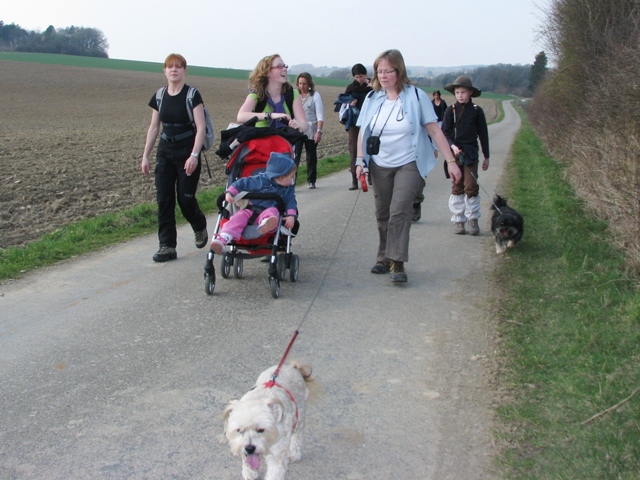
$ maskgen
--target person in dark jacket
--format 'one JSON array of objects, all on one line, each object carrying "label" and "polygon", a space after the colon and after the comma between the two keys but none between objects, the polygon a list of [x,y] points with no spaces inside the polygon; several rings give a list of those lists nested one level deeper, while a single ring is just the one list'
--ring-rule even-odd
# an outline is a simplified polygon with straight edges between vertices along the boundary
[{"label": "person in dark jacket", "polygon": [[[345,89],[345,94],[351,95],[353,99],[350,106],[356,107],[358,112],[361,110],[365,99],[368,93],[372,91],[369,78],[367,78],[367,70],[362,64],[358,63],[352,66],[352,74],[355,80]],[[348,141],[350,157],[350,171],[352,175],[352,184],[348,190],[358,190],[358,180],[356,174],[356,168],[355,163],[357,155],[357,146],[360,129],[356,124],[356,119],[354,119],[348,129]]]},{"label": "person in dark jacket", "polygon": [[478,139],[484,156],[481,170],[487,170],[489,166],[489,143],[487,122],[482,108],[471,102],[471,98],[480,96],[481,91],[473,86],[470,76],[461,75],[452,84],[448,84],[445,89],[455,95],[456,99],[455,104],[449,106],[445,112],[442,128],[444,134],[456,158],[456,162],[462,171],[462,182],[453,184],[449,202],[455,234],[465,234],[465,224],[468,220],[470,235],[479,235],[480,202],[479,186],[476,180],[478,175],[479,157]]},{"label": "person in dark jacket", "polygon": [[435,112],[438,118],[438,123],[441,127],[444,118],[444,114],[447,108],[447,104],[441,97],[441,93],[439,90],[435,90],[432,95],[433,96],[432,103]]}]

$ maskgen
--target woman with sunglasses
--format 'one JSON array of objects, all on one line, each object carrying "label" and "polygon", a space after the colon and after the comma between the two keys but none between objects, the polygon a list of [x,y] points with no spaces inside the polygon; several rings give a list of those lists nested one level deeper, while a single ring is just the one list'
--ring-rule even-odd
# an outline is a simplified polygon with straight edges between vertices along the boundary
[{"label": "woman with sunglasses", "polygon": [[377,274],[390,273],[391,281],[395,283],[408,282],[404,264],[408,260],[409,234],[412,222],[414,200],[424,186],[424,179],[436,164],[434,149],[442,153],[448,165],[450,175],[455,183],[460,180],[461,174],[449,145],[440,128],[431,102],[424,91],[411,85],[402,55],[398,50],[387,50],[378,56],[374,63],[374,73],[371,84],[374,91],[367,96],[357,122],[360,129],[356,162],[356,174],[366,173],[371,176],[374,193],[375,211],[379,235],[379,244],[376,262],[370,272]]},{"label": "woman with sunglasses", "polygon": [[258,118],[257,127],[283,128],[287,125],[302,132],[306,131],[308,127],[302,103],[298,92],[288,81],[288,67],[277,53],[261,59],[249,76],[250,91],[239,111],[237,117],[237,122],[242,123],[246,122],[254,117]]}]

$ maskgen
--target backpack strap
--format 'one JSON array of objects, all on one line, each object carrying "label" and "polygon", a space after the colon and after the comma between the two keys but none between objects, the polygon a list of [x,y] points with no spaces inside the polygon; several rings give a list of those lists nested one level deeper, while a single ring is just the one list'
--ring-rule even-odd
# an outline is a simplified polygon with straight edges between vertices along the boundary
[{"label": "backpack strap", "polygon": [[190,86],[187,93],[186,101],[187,107],[187,111],[191,122],[195,127],[195,124],[193,114],[193,99],[195,95],[196,89],[195,87]]},{"label": "backpack strap", "polygon": [[[294,98],[294,94],[293,87],[291,87],[285,91],[284,96],[285,103],[289,110],[291,118],[294,118],[293,106]],[[257,113],[263,112],[267,104],[267,99],[266,97],[263,99],[258,99],[253,111]]]},{"label": "backpack strap", "polygon": [[160,112],[163,97],[167,89],[167,87],[166,86],[158,89],[156,93],[156,101],[159,114]]}]

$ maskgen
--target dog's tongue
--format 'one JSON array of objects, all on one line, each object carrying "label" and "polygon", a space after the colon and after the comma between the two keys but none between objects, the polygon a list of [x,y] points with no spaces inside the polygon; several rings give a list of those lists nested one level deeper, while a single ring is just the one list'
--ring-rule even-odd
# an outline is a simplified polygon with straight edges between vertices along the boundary
[{"label": "dog's tongue", "polygon": [[248,466],[252,469],[254,470],[258,470],[260,465],[260,461],[259,456],[255,454],[250,454],[252,455],[247,455],[245,461]]}]

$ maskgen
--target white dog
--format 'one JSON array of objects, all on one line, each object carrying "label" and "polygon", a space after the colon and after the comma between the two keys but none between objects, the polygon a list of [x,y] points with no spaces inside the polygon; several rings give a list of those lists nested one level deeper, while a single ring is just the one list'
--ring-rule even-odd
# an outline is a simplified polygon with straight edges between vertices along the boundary
[{"label": "white dog", "polygon": [[283,366],[274,382],[273,376],[277,366],[272,367],[263,372],[258,378],[255,386],[240,399],[230,402],[223,414],[225,436],[230,446],[232,455],[242,457],[242,474],[244,480],[255,480],[259,478],[259,469],[262,457],[266,461],[266,473],[265,480],[284,480],[289,462],[301,459],[300,433],[304,425],[306,401],[309,393],[306,383],[311,381],[311,366],[290,364],[290,366]]}]

